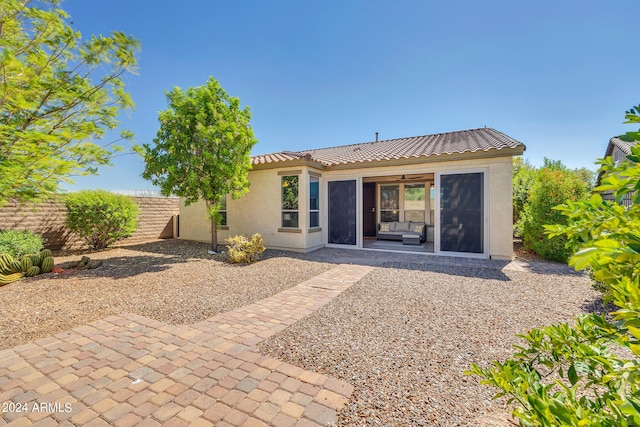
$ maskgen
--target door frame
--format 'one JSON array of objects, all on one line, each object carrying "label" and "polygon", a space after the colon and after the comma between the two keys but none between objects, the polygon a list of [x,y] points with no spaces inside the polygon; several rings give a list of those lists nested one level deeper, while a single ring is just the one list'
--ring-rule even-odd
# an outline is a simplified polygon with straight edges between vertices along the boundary
[{"label": "door frame", "polygon": [[362,209],[363,223],[363,230],[362,232],[364,241],[365,223],[365,217],[367,216],[367,212],[365,212],[365,206],[364,199],[365,193],[364,188],[368,185],[373,188],[373,207],[374,211],[369,213],[374,213],[373,226],[373,232],[372,236],[376,236],[376,231],[378,220],[378,182],[366,182],[362,182],[363,205]]},{"label": "door frame", "polygon": [[[459,257],[478,258],[490,258],[489,238],[490,234],[489,225],[490,204],[489,181],[490,175],[489,168],[474,168],[472,169],[466,169],[439,171],[434,171],[435,189],[434,228],[434,253],[440,255],[446,255]],[[441,202],[440,198],[441,188],[441,175],[470,174],[472,173],[483,173],[483,253],[478,253],[443,251],[440,248],[441,241],[440,234],[441,223],[440,216],[440,208]]]},{"label": "door frame", "polygon": [[[330,178],[325,179],[322,185],[323,189],[322,196],[323,206],[327,206],[322,217],[323,242],[326,247],[337,248],[354,248],[352,249],[362,248],[363,234],[362,201],[362,177],[356,176],[342,176],[338,177]],[[356,191],[355,198],[356,196],[356,241],[355,245],[329,243],[329,182],[333,182],[335,181],[355,181]]]}]

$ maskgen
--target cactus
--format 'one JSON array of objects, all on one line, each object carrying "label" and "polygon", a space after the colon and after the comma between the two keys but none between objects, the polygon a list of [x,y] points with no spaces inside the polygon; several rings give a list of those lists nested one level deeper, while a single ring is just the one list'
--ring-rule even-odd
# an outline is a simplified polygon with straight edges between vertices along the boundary
[{"label": "cactus", "polygon": [[54,259],[50,256],[43,259],[40,270],[41,273],[47,273],[51,272],[54,264]]},{"label": "cactus", "polygon": [[40,253],[43,259],[47,257],[51,257],[53,256],[51,250],[47,249],[43,249]]},{"label": "cactus", "polygon": [[37,266],[32,266],[26,271],[25,276],[27,277],[31,277],[35,276],[40,273],[40,268]]},{"label": "cactus", "polygon": [[0,257],[0,274],[9,274],[10,272],[9,264],[6,262],[4,256],[6,254],[2,254]]},{"label": "cactus", "polygon": [[7,274],[0,274],[0,286],[8,284],[16,281],[22,279],[20,278],[24,277],[24,273],[20,272],[15,272],[17,273]]},{"label": "cactus", "polygon": [[0,274],[9,274],[19,272],[21,269],[21,263],[16,261],[10,254],[5,253],[0,255]]},{"label": "cactus", "polygon": [[40,267],[43,258],[41,254],[31,254],[29,255],[32,261],[32,265]]},{"label": "cactus", "polygon": [[0,253],[0,264],[4,264],[8,265],[12,263],[13,263],[14,259],[10,254],[6,253],[2,253],[1,255]]},{"label": "cactus", "polygon": [[29,255],[26,255],[22,258],[21,263],[21,271],[25,273],[30,269],[33,265],[31,258]]}]

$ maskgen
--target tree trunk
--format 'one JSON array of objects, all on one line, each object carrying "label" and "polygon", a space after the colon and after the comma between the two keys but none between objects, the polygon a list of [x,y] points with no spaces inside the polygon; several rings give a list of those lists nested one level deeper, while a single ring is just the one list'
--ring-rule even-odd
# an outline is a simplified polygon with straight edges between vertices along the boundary
[{"label": "tree trunk", "polygon": [[217,252],[217,245],[218,247],[217,238],[217,225],[216,220],[214,216],[211,216],[211,207],[213,206],[213,202],[209,201],[206,201],[206,203],[207,209],[211,224],[211,250],[215,252]]},{"label": "tree trunk", "polygon": [[217,252],[217,245],[218,247],[217,240],[217,225],[216,220],[212,218],[211,221],[211,243],[212,247],[211,250],[215,252]]}]

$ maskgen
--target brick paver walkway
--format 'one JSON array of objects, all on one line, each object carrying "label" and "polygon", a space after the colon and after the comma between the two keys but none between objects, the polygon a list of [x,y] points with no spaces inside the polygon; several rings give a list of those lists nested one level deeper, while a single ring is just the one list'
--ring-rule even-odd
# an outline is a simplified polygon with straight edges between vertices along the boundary
[{"label": "brick paver walkway", "polygon": [[193,325],[185,326],[169,325],[136,315],[115,316],[31,343],[0,352],[0,423],[15,426],[39,425],[138,426],[307,426],[330,425],[336,421],[338,410],[343,407],[353,390],[351,384],[260,355],[254,345],[294,323],[326,304],[369,272],[373,267],[354,265],[340,265],[325,273],[269,298]]}]

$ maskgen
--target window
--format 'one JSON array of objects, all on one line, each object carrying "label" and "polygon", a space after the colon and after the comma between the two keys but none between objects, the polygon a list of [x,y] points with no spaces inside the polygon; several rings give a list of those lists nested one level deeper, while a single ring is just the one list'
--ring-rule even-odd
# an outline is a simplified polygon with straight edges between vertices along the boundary
[{"label": "window", "polygon": [[400,193],[399,189],[399,185],[395,184],[396,185],[381,185],[380,190],[380,208],[381,222],[386,222],[399,221],[399,197]]},{"label": "window", "polygon": [[218,225],[223,226],[227,226],[227,208],[226,195],[222,197],[221,196],[219,203],[219,210],[218,212],[219,216],[219,220]]},{"label": "window", "polygon": [[310,176],[309,191],[309,228],[315,228],[319,227],[319,179],[316,177]]},{"label": "window", "polygon": [[423,182],[422,184],[404,184],[404,221],[425,222],[425,186]]},{"label": "window", "polygon": [[283,176],[281,181],[282,197],[282,227],[291,228],[298,228],[298,205],[298,176]]}]

